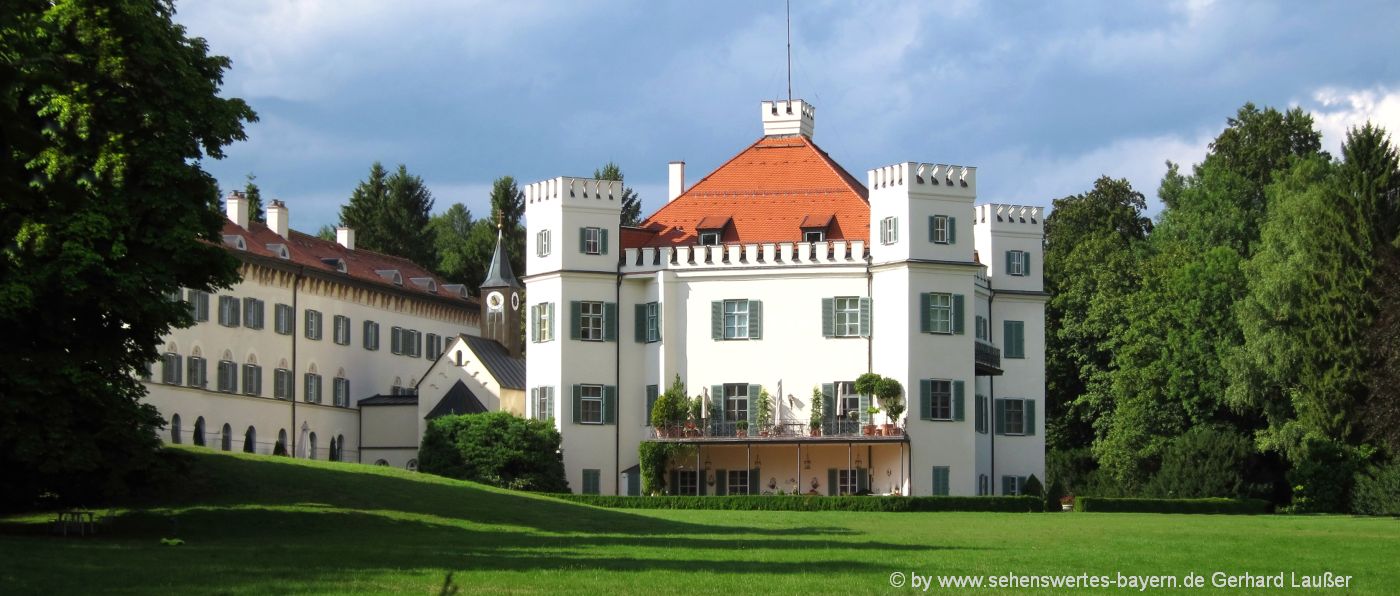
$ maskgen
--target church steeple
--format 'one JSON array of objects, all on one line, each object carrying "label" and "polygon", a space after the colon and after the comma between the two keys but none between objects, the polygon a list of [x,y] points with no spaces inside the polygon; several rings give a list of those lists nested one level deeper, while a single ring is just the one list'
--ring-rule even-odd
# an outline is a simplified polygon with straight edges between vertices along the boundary
[{"label": "church steeple", "polygon": [[520,309],[522,304],[521,287],[511,268],[503,236],[503,224],[498,213],[498,231],[496,247],[485,278],[480,287],[484,302],[482,309],[482,333],[484,337],[498,341],[513,356],[521,355],[521,342]]}]

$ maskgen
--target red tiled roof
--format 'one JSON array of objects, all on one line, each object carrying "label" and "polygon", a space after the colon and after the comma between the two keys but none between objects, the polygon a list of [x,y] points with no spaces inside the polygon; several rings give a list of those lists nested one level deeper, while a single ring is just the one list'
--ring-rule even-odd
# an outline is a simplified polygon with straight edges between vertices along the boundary
[{"label": "red tiled roof", "polygon": [[[248,229],[244,229],[226,218],[222,233],[225,237],[234,235],[243,236],[247,251],[241,251],[225,243],[224,247],[234,253],[244,252],[281,260],[281,256],[266,247],[270,244],[281,244],[287,247],[288,261],[304,267],[338,275],[344,275],[358,280],[399,290],[461,301],[464,306],[476,306],[476,299],[471,297],[464,299],[458,294],[444,287],[445,283],[429,271],[406,259],[361,249],[350,250],[333,241],[291,230],[286,239],[279,236],[264,223],[250,221]],[[403,286],[395,284],[378,274],[378,270],[397,270],[400,274]],[[436,291],[412,283],[412,278],[428,278],[435,281]],[[344,263],[346,271],[341,274],[334,264],[326,263],[323,259],[339,259]]]},{"label": "red tiled roof", "polygon": [[808,138],[799,135],[761,138],[638,225],[651,232],[649,237],[638,234],[622,234],[623,248],[692,244],[698,242],[696,231],[702,221],[730,220],[721,239],[723,243],[801,242],[802,226],[809,216],[816,218],[829,215],[828,240],[869,240],[869,209],[867,189]]},{"label": "red tiled roof", "polygon": [[800,224],[799,228],[825,228],[829,227],[835,215],[830,213],[825,214],[815,215],[810,214],[805,216]]}]

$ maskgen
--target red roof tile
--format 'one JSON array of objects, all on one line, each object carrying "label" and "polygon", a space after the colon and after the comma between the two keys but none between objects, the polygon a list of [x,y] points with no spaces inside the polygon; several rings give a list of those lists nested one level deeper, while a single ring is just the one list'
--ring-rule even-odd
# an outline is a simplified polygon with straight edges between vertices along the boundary
[{"label": "red roof tile", "polygon": [[819,217],[829,214],[828,240],[869,240],[869,209],[867,189],[808,138],[800,135],[762,138],[735,156],[638,225],[651,232],[650,237],[637,234],[623,234],[622,246],[626,248],[696,244],[698,223],[728,218],[730,222],[720,240],[725,243],[800,242],[803,223],[809,216]]},{"label": "red roof tile", "polygon": [[[351,277],[358,280],[404,291],[460,300],[465,305],[476,306],[476,299],[471,297],[464,299],[457,293],[447,289],[444,282],[429,271],[406,259],[362,249],[351,250],[333,242],[290,229],[287,239],[278,235],[263,223],[250,221],[249,229],[244,229],[226,218],[222,233],[225,237],[235,235],[242,236],[246,243],[246,252],[270,258],[281,258],[266,246],[279,244],[286,245],[288,252],[288,261],[307,268]],[[381,270],[398,270],[402,279],[402,287],[376,273]],[[412,278],[432,279],[437,289],[431,290],[413,283]],[[338,259],[344,263],[346,271],[341,274],[335,265],[324,261]],[[225,243],[225,248],[235,253],[243,252]]]}]

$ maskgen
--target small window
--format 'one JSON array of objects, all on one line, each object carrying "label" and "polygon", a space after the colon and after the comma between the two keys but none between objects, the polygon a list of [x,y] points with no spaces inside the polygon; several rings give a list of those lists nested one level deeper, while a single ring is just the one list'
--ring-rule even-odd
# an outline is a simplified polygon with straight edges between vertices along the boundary
[{"label": "small window", "polygon": [[333,379],[333,402],[335,406],[344,407],[349,407],[350,391],[350,385],[349,380],[343,377],[337,377]]},{"label": "small window", "polygon": [[1002,477],[1003,495],[1011,496],[1023,494],[1024,485],[1027,477],[1007,475]]},{"label": "small window", "polygon": [[318,311],[309,309],[305,311],[305,338],[313,340],[322,340],[322,314]]},{"label": "small window", "polygon": [[989,324],[987,319],[980,315],[975,316],[975,334],[976,339],[984,341],[990,341],[989,332]]},{"label": "small window", "polygon": [[950,494],[950,468],[946,466],[934,466],[932,469],[932,494],[938,496],[946,496]]},{"label": "small window", "polygon": [[550,386],[543,386],[532,389],[532,395],[534,402],[534,418],[538,420],[548,420],[554,418],[555,414],[554,388]]},{"label": "small window", "polygon": [[187,362],[187,382],[190,387],[203,388],[207,387],[207,362],[203,357],[195,356],[191,356]]},{"label": "small window", "polygon": [[595,255],[603,254],[603,229],[595,227],[586,227],[582,229],[582,252],[586,254]]},{"label": "small window", "polygon": [[728,340],[743,339],[749,339],[749,312],[750,300],[725,300],[723,305],[724,311],[724,339]]},{"label": "small window", "polygon": [[946,244],[950,243],[951,234],[950,231],[950,218],[945,215],[935,215],[930,218],[930,241],[939,244]]},{"label": "small window", "polygon": [[929,311],[930,333],[952,334],[953,306],[952,294],[944,293],[929,293]]},{"label": "small window", "polygon": [[1029,275],[1030,254],[1025,251],[1013,250],[1007,252],[1007,269],[1008,275],[1015,276],[1025,276]]},{"label": "small window", "polygon": [[182,380],[181,359],[181,355],[171,352],[167,352],[162,357],[162,382],[166,384],[177,385],[181,384]]},{"label": "small window", "polygon": [[586,424],[603,424],[603,387],[599,385],[580,385],[581,395],[579,421]]},{"label": "small window", "polygon": [[260,397],[262,393],[261,384],[261,368],[258,364],[244,364],[242,371],[243,393],[247,395]]},{"label": "small window", "polygon": [[221,450],[226,451],[232,451],[232,430],[231,425],[225,423],[221,429],[220,436]]},{"label": "small window", "polygon": [[982,395],[975,395],[974,415],[975,431],[985,435],[988,431],[988,426],[989,414],[988,409],[989,401],[987,397]]},{"label": "small window", "polygon": [[260,330],[264,328],[265,303],[261,300],[250,298],[243,299],[243,322],[244,326],[251,329]]},{"label": "small window", "polygon": [[989,477],[985,474],[979,474],[978,485],[978,496],[985,496],[989,494]]},{"label": "small window", "polygon": [[724,418],[726,422],[747,421],[749,408],[748,384],[740,383],[724,384],[724,403],[725,407]]},{"label": "small window", "polygon": [[207,322],[209,319],[209,293],[197,290],[189,290],[188,295],[188,301],[193,319],[197,322]]},{"label": "small window", "polygon": [[837,489],[839,495],[852,495],[859,491],[858,474],[863,473],[863,470],[838,469],[838,484]]},{"label": "small window", "polygon": [[218,321],[219,325],[227,327],[238,327],[240,324],[241,302],[238,298],[230,296],[219,296],[219,306]]},{"label": "small window", "polygon": [[583,483],[582,494],[600,494],[600,478],[601,474],[599,469],[584,469],[582,475]]},{"label": "small window", "polygon": [[256,453],[256,432],[255,427],[250,426],[246,429],[243,444],[243,452],[248,453]]},{"label": "small window", "polygon": [[929,419],[936,420],[952,420],[954,416],[953,397],[953,386],[952,381],[935,379],[929,382]]},{"label": "small window", "polygon": [[706,231],[699,234],[699,245],[704,246],[714,246],[720,244],[721,234],[717,231]]},{"label": "small window", "polygon": [[898,242],[898,219],[894,217],[887,217],[881,220],[880,231],[882,244],[893,244]]},{"label": "small window", "polygon": [[321,403],[322,378],[320,374],[312,373],[305,373],[304,378],[304,393],[303,400],[308,403]]},{"label": "small window", "polygon": [[861,335],[861,301],[859,297],[836,297],[834,304],[835,310],[834,314],[835,330],[835,335],[841,337],[856,337]]},{"label": "small window", "polygon": [[365,320],[363,326],[363,345],[366,350],[375,351],[379,350],[379,324],[373,321]]},{"label": "small window", "polygon": [[551,252],[551,235],[550,230],[546,229],[538,232],[536,236],[536,253],[538,257],[547,257]]},{"label": "small window", "polygon": [[286,304],[275,304],[275,333],[283,335],[292,335],[294,326],[294,312],[291,306]]},{"label": "small window", "polygon": [[660,337],[659,324],[660,326],[659,314],[660,310],[658,302],[650,302],[645,305],[645,338],[646,342],[655,342],[660,341]]},{"label": "small window", "polygon": [[274,372],[274,398],[286,400],[291,398],[292,390],[292,373],[289,369],[283,368],[277,368]]},{"label": "small window", "polygon": [[838,411],[838,418],[846,420],[853,420],[865,414],[864,409],[861,404],[862,396],[855,391],[854,382],[846,381],[835,383]]},{"label": "small window", "polygon": [[532,317],[534,332],[532,336],[535,342],[548,342],[554,339],[554,303],[542,303],[532,307]]},{"label": "small window", "polygon": [[1025,413],[1025,400],[1021,399],[1005,399],[1004,402],[1004,422],[1007,435],[1025,435],[1026,420]]},{"label": "small window", "polygon": [[430,360],[435,360],[441,353],[441,338],[438,334],[429,333],[427,336],[427,352],[425,357]]},{"label": "small window", "polygon": [[351,322],[348,317],[336,314],[333,318],[333,342],[339,345],[349,345],[351,338]]},{"label": "small window", "polygon": [[228,360],[221,360],[217,366],[217,390],[221,392],[234,393],[237,391],[237,373],[238,367],[236,363]]},{"label": "small window", "polygon": [[807,230],[803,232],[803,242],[810,243],[815,243],[824,242],[826,239],[826,232],[823,230]]},{"label": "small window", "polygon": [[1025,358],[1024,321],[1018,321],[1006,320],[1004,323],[1004,335],[1003,340],[1004,356],[1009,359],[1021,359]]},{"label": "small window", "polygon": [[604,304],[600,302],[580,302],[580,339],[587,341],[604,341]]},{"label": "small window", "polygon": [[179,414],[174,414],[171,419],[171,440],[173,444],[181,444],[183,440],[181,429],[181,420]]},{"label": "small window", "polygon": [[745,495],[749,494],[749,484],[750,486],[749,470],[729,470],[726,474],[726,486],[727,494],[732,495]]}]

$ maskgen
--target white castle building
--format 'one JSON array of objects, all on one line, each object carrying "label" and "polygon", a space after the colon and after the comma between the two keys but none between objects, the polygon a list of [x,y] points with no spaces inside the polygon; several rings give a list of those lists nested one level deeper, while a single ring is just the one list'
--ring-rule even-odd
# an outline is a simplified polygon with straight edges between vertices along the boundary
[{"label": "white castle building", "polygon": [[[239,262],[240,282],[214,295],[189,289],[172,298],[189,303],[196,325],[172,331],[165,339],[162,359],[151,367],[146,400],[156,406],[168,423],[162,437],[166,442],[203,445],[215,449],[413,467],[426,420],[441,414],[502,410],[524,414],[524,374],[518,327],[508,327],[500,299],[488,306],[484,324],[480,306],[464,285],[447,284],[409,260],[356,248],[354,229],[339,228],[336,242],[290,230],[288,208],[278,200],[270,202],[264,223],[251,220],[247,198],[236,192],[228,195],[222,244]],[[499,245],[486,285],[508,293],[517,285]]]},{"label": "white castle building", "polygon": [[[530,318],[527,415],[554,419],[563,437],[563,457],[571,488],[584,493],[640,494],[638,445],[647,440],[695,445],[694,458],[670,462],[668,491],[683,494],[821,493],[1016,494],[1029,475],[1044,478],[1044,325],[1041,208],[976,203],[978,178],[973,167],[907,162],[869,170],[863,185],[813,143],[814,108],[802,100],[762,102],[763,137],[687,189],[683,163],[672,162],[669,202],[636,227],[619,227],[621,183],[559,176],[525,188],[529,249],[526,284]],[[688,433],[658,432],[650,426],[649,406],[677,375],[705,404],[696,428]],[[854,393],[854,380],[869,371],[901,382],[908,410],[897,420],[866,412],[872,398]],[[760,429],[755,399],[766,390],[772,397],[769,427]],[[815,389],[824,407],[817,429],[810,424]],[[873,423],[894,424],[899,430],[868,434]]]}]

